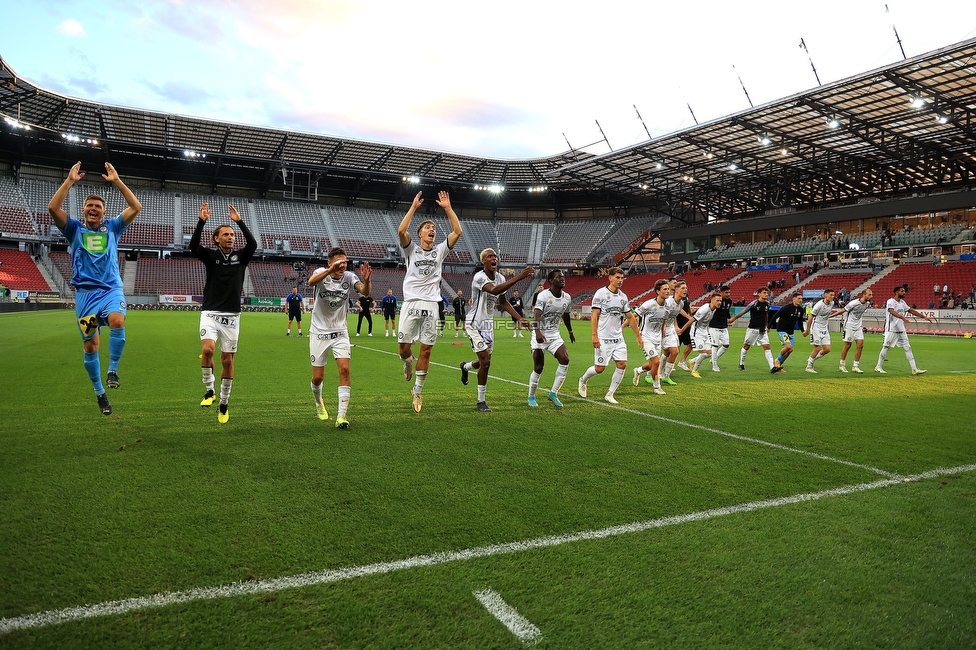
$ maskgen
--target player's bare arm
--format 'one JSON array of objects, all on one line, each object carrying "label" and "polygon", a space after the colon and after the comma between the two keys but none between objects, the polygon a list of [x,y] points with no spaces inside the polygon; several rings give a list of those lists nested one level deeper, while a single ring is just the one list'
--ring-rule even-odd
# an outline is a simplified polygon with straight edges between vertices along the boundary
[{"label": "player's bare arm", "polygon": [[448,248],[453,249],[453,248],[462,234],[462,230],[459,219],[451,206],[449,194],[445,191],[439,191],[436,203],[444,210],[448,217],[452,230],[447,237]]},{"label": "player's bare arm", "polygon": [[600,348],[601,346],[600,340],[598,334],[598,322],[601,311],[600,309],[594,307],[591,311],[591,339],[594,348]]},{"label": "player's bare arm", "polygon": [[640,330],[638,320],[633,310],[631,310],[627,315],[628,324],[635,333],[637,342],[639,346],[643,347],[643,339]]},{"label": "player's bare arm", "polygon": [[411,237],[409,231],[410,223],[415,213],[423,203],[422,192],[418,192],[414,198],[410,207],[401,222],[398,228],[398,234],[401,246],[405,247],[411,243]]},{"label": "player's bare arm", "polygon": [[356,284],[355,289],[362,295],[371,295],[371,269],[369,263],[363,260],[360,265],[360,274],[363,280]]},{"label": "player's bare arm", "polygon": [[102,175],[103,179],[113,184],[120,191],[127,204],[127,208],[121,214],[125,225],[131,224],[141,211],[142,206],[134,194],[121,180],[113,165],[107,162],[105,164],[106,173]]},{"label": "player's bare arm", "polygon": [[67,222],[67,212],[63,210],[62,206],[72,186],[84,177],[85,173],[80,171],[81,167],[80,161],[71,167],[65,180],[56,192],[49,203],[48,209],[53,221],[58,228],[63,229]]}]

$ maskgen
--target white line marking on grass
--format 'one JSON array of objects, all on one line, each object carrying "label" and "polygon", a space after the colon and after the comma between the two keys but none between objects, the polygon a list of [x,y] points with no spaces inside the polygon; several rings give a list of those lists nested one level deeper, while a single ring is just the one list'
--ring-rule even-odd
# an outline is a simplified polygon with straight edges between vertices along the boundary
[{"label": "white line marking on grass", "polygon": [[601,539],[762,509],[834,497],[916,481],[976,471],[976,463],[952,468],[940,468],[912,476],[897,477],[814,492],[758,501],[599,529],[460,550],[435,553],[375,564],[313,572],[279,578],[192,589],[36,613],[17,617],[0,619],[0,634],[21,629],[37,628],[59,623],[161,607],[173,604],[265,593],[325,584],[397,571],[551,547],[579,541]]},{"label": "white line marking on grass", "polygon": [[[870,466],[856,463],[763,440],[753,438],[698,424],[666,417],[617,405],[612,405],[603,401],[582,398],[568,393],[566,397],[579,401],[614,409],[631,414],[655,419],[660,421],[713,433],[731,438],[803,455],[814,458],[861,469],[886,477],[895,478],[898,474]],[[520,386],[527,387],[528,384],[510,379],[489,375],[491,379]],[[363,347],[363,349],[398,356],[398,353],[373,348]],[[431,361],[430,364],[459,371],[458,367]]]},{"label": "white line marking on grass", "polygon": [[533,645],[542,639],[541,630],[519,614],[517,610],[504,601],[498,593],[489,588],[484,590],[473,593],[486,609],[518,638],[524,645]]}]

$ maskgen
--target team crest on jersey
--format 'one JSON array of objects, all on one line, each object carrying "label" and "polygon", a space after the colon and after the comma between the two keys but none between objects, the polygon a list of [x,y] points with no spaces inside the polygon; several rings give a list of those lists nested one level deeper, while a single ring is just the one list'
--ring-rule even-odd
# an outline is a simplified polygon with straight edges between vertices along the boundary
[{"label": "team crest on jersey", "polygon": [[230,257],[231,262],[232,261],[238,261],[238,256],[239,255],[235,254]]},{"label": "team crest on jersey", "polygon": [[310,355],[310,360],[313,364],[315,362],[316,358],[317,357],[313,354],[314,355]]},{"label": "team crest on jersey", "polygon": [[200,332],[201,337],[205,335],[207,330],[205,329],[201,329]]},{"label": "team crest on jersey", "polygon": [[119,306],[124,309],[126,308],[126,304],[124,301],[120,301]]},{"label": "team crest on jersey", "polygon": [[343,281],[341,284],[341,288],[346,291],[348,291],[349,285],[348,281]]}]

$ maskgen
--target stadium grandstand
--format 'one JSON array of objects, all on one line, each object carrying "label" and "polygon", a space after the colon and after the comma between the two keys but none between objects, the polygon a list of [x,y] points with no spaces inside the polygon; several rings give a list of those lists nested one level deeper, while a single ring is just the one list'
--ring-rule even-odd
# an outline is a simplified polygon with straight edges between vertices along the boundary
[{"label": "stadium grandstand", "polygon": [[[750,299],[759,287],[772,285],[777,303],[796,290],[845,289],[852,293],[869,286],[885,297],[896,284],[910,284],[920,307],[942,308],[949,300],[931,293],[935,283],[950,284],[953,307],[972,306],[976,274],[976,180],[976,92],[969,63],[976,55],[976,38],[599,156],[574,150],[535,160],[501,160],[187,117],[66,98],[19,77],[0,58],[0,251],[2,284],[14,291],[71,294],[65,241],[47,213],[47,203],[76,159],[90,172],[111,160],[145,208],[120,241],[126,294],[134,301],[150,303],[167,294],[199,295],[203,274],[187,247],[204,201],[222,218],[229,203],[238,208],[259,243],[258,257],[249,269],[244,298],[280,298],[305,280],[333,246],[374,267],[373,296],[400,292],[404,265],[396,228],[417,191],[428,197],[412,226],[430,217],[442,239],[451,228],[430,197],[447,189],[465,232],[446,262],[444,292],[450,300],[459,289],[467,292],[482,249],[496,249],[503,274],[515,273],[528,264],[538,269],[535,278],[520,283],[519,290],[533,294],[550,268],[563,268],[579,313],[583,313],[606,268],[619,265],[631,274],[624,289],[634,301],[649,295],[654,279],[680,274],[689,285],[689,298],[698,305],[715,286],[731,284],[734,300]],[[65,208],[74,215],[88,193],[105,195],[109,215],[123,210],[122,198],[93,173],[70,191]]]}]

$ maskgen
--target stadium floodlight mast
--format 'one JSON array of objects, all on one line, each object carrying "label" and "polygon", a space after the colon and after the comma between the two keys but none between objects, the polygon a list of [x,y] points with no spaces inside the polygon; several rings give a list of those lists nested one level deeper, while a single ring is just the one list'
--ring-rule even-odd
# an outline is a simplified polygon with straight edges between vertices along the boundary
[{"label": "stadium floodlight mast", "polygon": [[8,116],[4,116],[4,121],[12,128],[25,130],[29,132],[32,128],[28,125]]}]

